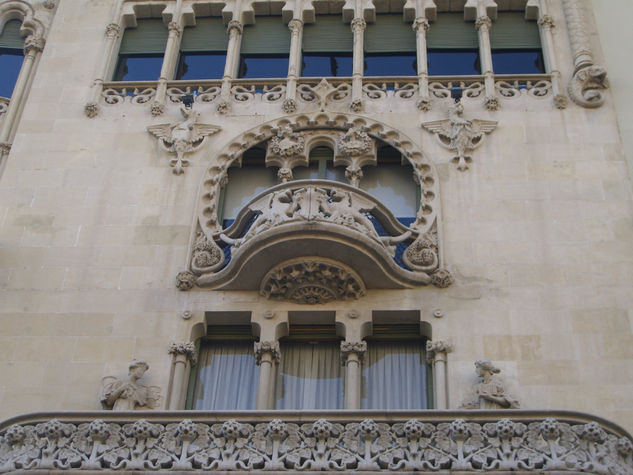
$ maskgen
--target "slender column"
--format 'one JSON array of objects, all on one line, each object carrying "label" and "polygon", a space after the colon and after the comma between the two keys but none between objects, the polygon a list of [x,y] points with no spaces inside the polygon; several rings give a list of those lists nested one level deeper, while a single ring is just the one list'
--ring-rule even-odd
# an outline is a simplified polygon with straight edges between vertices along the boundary
[{"label": "slender column", "polygon": [[7,154],[11,146],[11,132],[16,121],[23,102],[26,95],[33,68],[37,58],[43,49],[45,42],[43,38],[31,35],[26,39],[24,47],[24,57],[20,71],[0,130],[0,152],[3,155]]},{"label": "slender column", "polygon": [[238,75],[241,42],[243,30],[243,24],[236,20],[231,20],[228,25],[227,30],[229,37],[227,49],[227,53],[224,73],[222,82],[221,99],[217,107],[218,112],[223,114],[229,112],[231,108],[230,103],[230,92],[232,79]]},{"label": "slender column", "polygon": [[427,360],[433,364],[434,391],[435,399],[435,409],[448,409],[447,376],[447,354],[453,350],[452,343],[445,341],[439,340],[437,341],[427,341]]},{"label": "slender column", "polygon": [[564,109],[567,105],[567,97],[562,93],[561,78],[561,74],[557,62],[554,45],[552,31],[555,25],[552,17],[547,14],[547,9],[546,2],[541,0],[540,5],[538,23],[546,71],[551,75],[552,90],[554,98],[554,104],[559,109]]},{"label": "slender column", "polygon": [[194,342],[172,342],[169,347],[168,353],[172,355],[172,369],[173,373],[171,390],[168,402],[167,409],[174,410],[179,410],[184,409],[184,403],[187,389],[186,385],[187,375],[191,365],[195,364],[196,360],[196,354]]},{"label": "slender column", "polygon": [[485,105],[488,110],[497,110],[499,107],[499,102],[495,90],[490,38],[489,31],[492,25],[492,20],[484,13],[486,12],[480,2],[477,7],[478,12],[478,16],[475,23],[478,33],[480,60],[481,71],[484,77],[485,89],[486,92]]},{"label": "slender column", "polygon": [[275,341],[266,341],[264,342],[256,342],[254,345],[254,351],[257,365],[260,367],[259,371],[256,404],[256,409],[260,410],[267,409],[272,409],[272,375],[273,364],[279,364],[280,360],[279,342]]},{"label": "slender column", "polygon": [[356,342],[342,341],[340,350],[342,363],[345,367],[345,384],[344,409],[360,409],[361,393],[361,389],[360,385],[361,379],[361,363],[367,348],[366,342]]},{"label": "slender column", "polygon": [[366,23],[364,19],[358,16],[356,16],[351,23],[351,29],[353,33],[353,63],[352,86],[352,102],[350,107],[353,112],[360,112],[362,109],[362,80],[364,65],[364,31],[366,28]]},{"label": "slender column", "polygon": [[179,8],[175,14],[179,17],[177,21],[171,21],[168,25],[168,37],[162,64],[160,76],[158,80],[157,90],[155,99],[151,106],[151,112],[153,116],[161,115],[165,109],[167,82],[173,79],[180,47],[180,43],[182,32],[182,28]]},{"label": "slender column", "polygon": [[90,119],[98,115],[100,98],[103,90],[103,84],[113,61],[121,31],[121,26],[117,23],[109,23],[106,28],[106,46],[99,73],[93,84],[91,100],[84,106],[84,112]]},{"label": "slender column", "polygon": [[417,56],[417,68],[419,91],[419,99],[417,104],[418,110],[431,111],[431,100],[429,95],[428,84],[427,46],[426,37],[426,33],[429,28],[429,21],[423,16],[418,16],[413,23],[412,27],[416,34]]},{"label": "slender column", "polygon": [[[288,26],[291,31],[291,37],[289,57],[289,63],[287,83],[286,98],[283,104],[283,111],[288,114],[296,112],[296,92],[297,80],[300,74],[302,37],[303,29],[303,21],[297,18],[294,18],[289,22]],[[296,14],[301,13],[296,11]]]}]

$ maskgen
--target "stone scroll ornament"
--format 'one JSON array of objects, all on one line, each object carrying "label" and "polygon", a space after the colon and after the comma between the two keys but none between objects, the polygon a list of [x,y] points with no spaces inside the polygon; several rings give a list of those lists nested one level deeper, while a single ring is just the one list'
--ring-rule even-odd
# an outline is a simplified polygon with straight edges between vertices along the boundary
[{"label": "stone scroll ornament", "polygon": [[185,106],[183,103],[180,108],[183,120],[177,122],[148,126],[146,130],[156,137],[159,145],[165,151],[176,154],[175,158],[170,159],[170,166],[173,167],[173,173],[178,175],[184,173],[184,168],[189,165],[189,160],[185,158],[185,154],[193,153],[201,148],[204,144],[207,137],[220,131],[221,127],[213,125],[198,123],[199,113],[193,110],[192,106]]},{"label": "stone scroll ornament", "polygon": [[420,125],[425,129],[434,134],[436,138],[441,146],[456,153],[452,160],[457,163],[457,169],[461,171],[467,170],[472,159],[471,155],[468,154],[483,143],[485,136],[496,129],[498,122],[494,121],[475,119],[470,120],[463,118],[464,107],[459,100],[449,107],[447,119],[424,122]]},{"label": "stone scroll ornament", "polygon": [[104,409],[116,411],[128,411],[140,409],[154,409],[157,405],[160,398],[160,388],[155,386],[147,386],[138,382],[149,368],[149,365],[145,361],[134,360],[129,367],[129,379],[125,380],[110,376],[103,378],[102,383],[101,403]]}]

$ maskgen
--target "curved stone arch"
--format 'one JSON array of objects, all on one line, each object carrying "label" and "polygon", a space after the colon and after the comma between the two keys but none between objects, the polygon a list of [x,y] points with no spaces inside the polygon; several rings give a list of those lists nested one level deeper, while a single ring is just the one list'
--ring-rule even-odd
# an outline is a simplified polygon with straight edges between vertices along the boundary
[{"label": "curved stone arch", "polygon": [[321,112],[312,114],[301,114],[279,118],[248,130],[237,136],[218,153],[215,163],[205,172],[200,189],[197,218],[199,227],[195,226],[193,232],[194,240],[200,230],[211,241],[222,231],[222,225],[217,220],[217,208],[221,190],[227,183],[228,178],[227,173],[230,167],[240,163],[243,152],[258,144],[271,138],[280,128],[290,126],[295,132],[320,130],[327,136],[327,129],[341,131],[356,126],[363,126],[369,136],[387,143],[401,152],[403,157],[413,166],[414,178],[419,187],[420,199],[416,220],[410,227],[420,236],[435,227],[438,234],[440,233],[440,212],[439,181],[434,165],[411,139],[395,128],[373,119],[357,115]]},{"label": "curved stone arch", "polygon": [[40,37],[44,37],[45,28],[42,22],[35,18],[35,11],[31,4],[22,0],[11,0],[0,5],[0,31],[4,30],[4,26],[8,21],[17,19],[21,21],[21,25],[20,32],[23,37],[31,36]]}]

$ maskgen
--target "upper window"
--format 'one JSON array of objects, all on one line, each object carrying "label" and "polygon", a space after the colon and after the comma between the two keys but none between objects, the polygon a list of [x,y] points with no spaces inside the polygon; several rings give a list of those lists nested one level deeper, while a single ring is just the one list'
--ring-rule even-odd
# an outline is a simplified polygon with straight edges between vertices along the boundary
[{"label": "upper window", "polygon": [[114,81],[130,81],[157,80],[160,76],[161,69],[168,35],[168,31],[161,19],[144,19],[137,21],[137,27],[126,29],[122,38],[117,65],[114,77]]},{"label": "upper window", "polygon": [[345,175],[345,167],[340,166],[335,167],[333,163],[333,150],[327,147],[316,147],[310,151],[308,167],[298,167],[293,170],[294,179],[322,179],[342,182],[346,182]]},{"label": "upper window", "polygon": [[316,17],[316,23],[305,25],[303,30],[302,61],[302,77],[347,77],[352,76],[353,50],[353,37],[349,25],[343,23],[341,15],[320,15]]},{"label": "upper window", "polygon": [[21,68],[23,57],[23,52],[24,42],[19,33],[21,22],[17,20],[11,20],[5,23],[0,35],[0,97],[10,98]]},{"label": "upper window", "polygon": [[286,77],[288,73],[288,61],[290,45],[290,32],[288,28],[283,22],[281,17],[257,17],[255,25],[245,26],[241,46],[240,62],[238,78],[277,78]]},{"label": "upper window", "polygon": [[378,14],[375,23],[368,24],[364,36],[364,76],[412,76],[417,75],[416,56],[416,37],[411,25],[404,22],[401,13],[395,14]]},{"label": "upper window", "polygon": [[437,21],[432,22],[426,36],[427,42],[428,71],[430,76],[467,75],[477,75],[481,73],[478,49],[478,38],[474,23],[464,21],[462,12],[457,13],[441,13],[437,15]]},{"label": "upper window", "polygon": [[520,12],[500,12],[490,31],[491,48],[494,72],[498,74],[536,74],[545,72],[544,64],[538,27],[535,21],[524,20],[524,14]]},{"label": "upper window", "polygon": [[204,17],[196,19],[196,26],[184,28],[180,48],[180,54],[176,78],[184,80],[193,79],[219,79],[223,77],[226,59],[226,53],[228,42],[228,37],[222,19],[218,17]]}]

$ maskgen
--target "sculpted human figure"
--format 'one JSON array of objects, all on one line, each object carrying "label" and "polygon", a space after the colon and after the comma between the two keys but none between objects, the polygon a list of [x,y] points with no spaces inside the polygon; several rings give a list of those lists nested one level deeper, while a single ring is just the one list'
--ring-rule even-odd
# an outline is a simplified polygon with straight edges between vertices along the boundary
[{"label": "sculpted human figure", "polygon": [[461,407],[467,409],[487,409],[510,408],[519,408],[519,402],[514,398],[509,393],[502,378],[498,374],[501,370],[493,365],[489,359],[480,359],[474,363],[476,368],[477,376],[482,379],[473,386],[471,393],[467,400],[463,403]]},{"label": "sculpted human figure", "polygon": [[109,376],[104,378],[102,382],[103,386],[102,388],[101,403],[104,409],[116,411],[129,411],[139,409],[154,409],[160,397],[160,388],[153,386],[147,386],[137,382],[149,368],[148,364],[144,361],[134,360],[129,367],[129,380],[124,380]]}]

